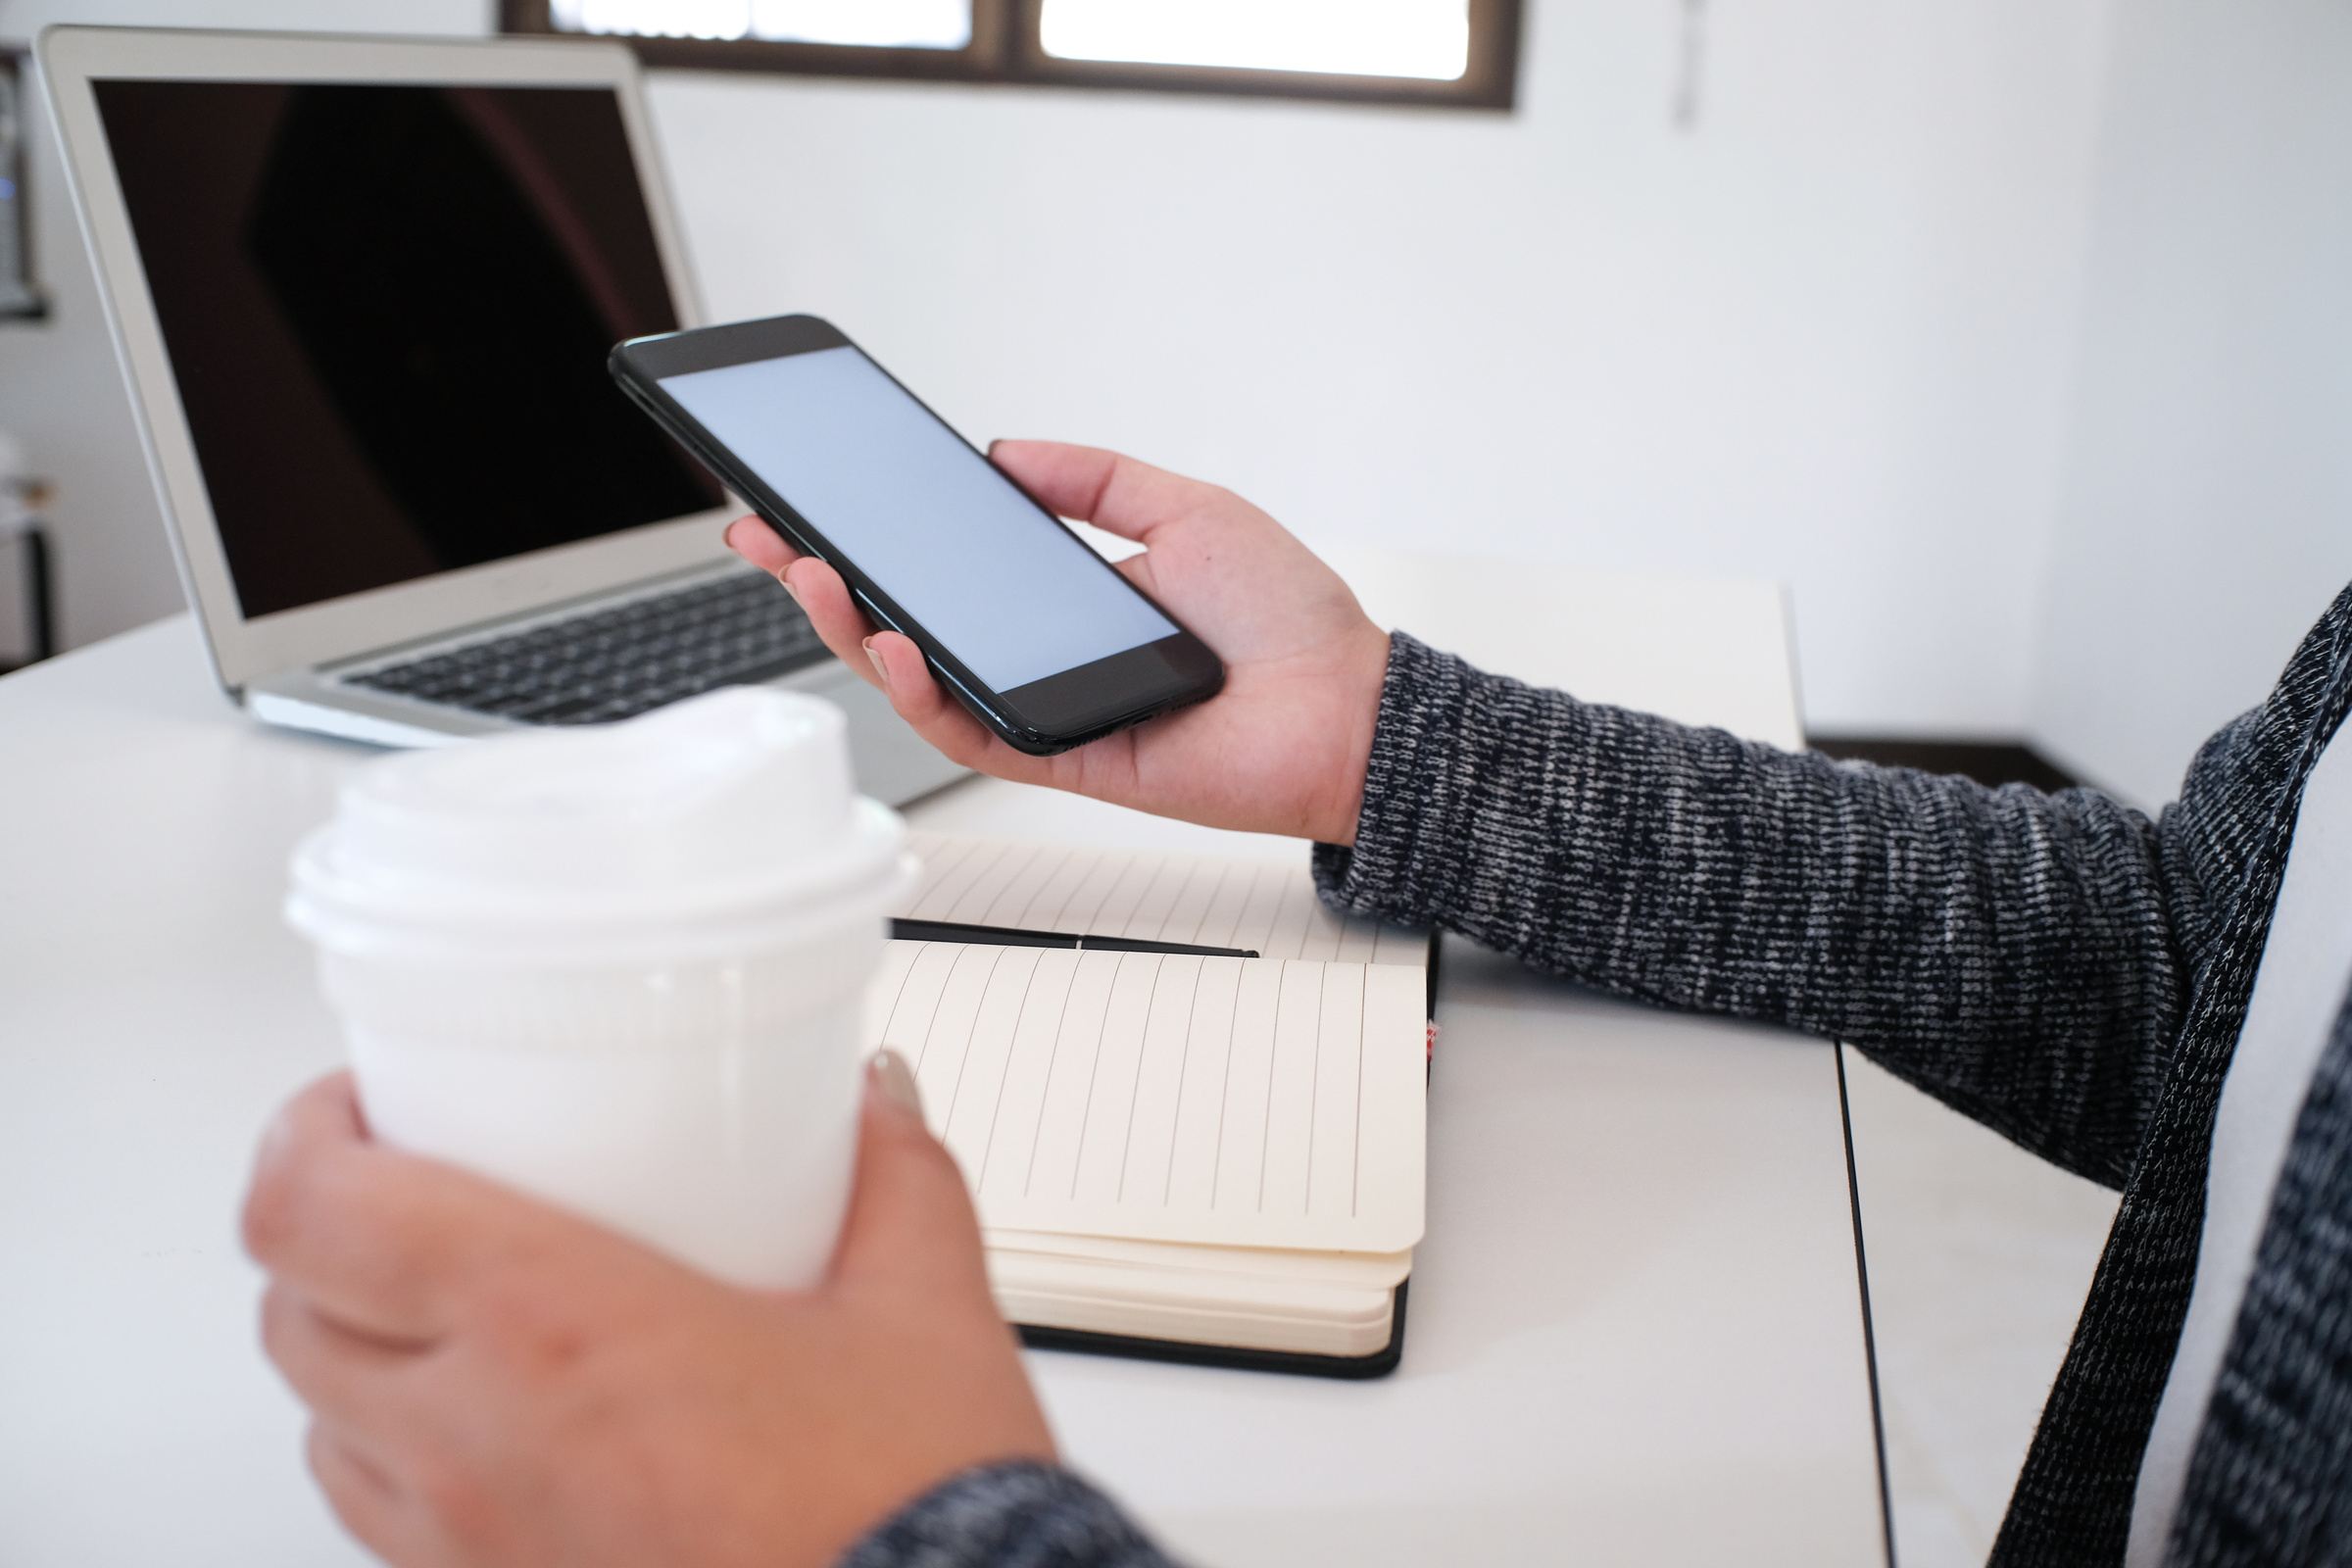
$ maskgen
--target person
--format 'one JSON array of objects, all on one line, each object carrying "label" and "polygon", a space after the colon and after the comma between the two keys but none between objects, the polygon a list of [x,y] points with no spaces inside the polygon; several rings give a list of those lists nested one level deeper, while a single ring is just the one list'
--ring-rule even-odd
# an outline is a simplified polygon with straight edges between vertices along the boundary
[{"label": "person", "polygon": [[[2085,789],[2049,795],[1799,756],[1515,683],[1369,623],[1343,583],[1267,515],[1228,492],[1083,447],[1000,442],[992,458],[1049,507],[1144,545],[1121,568],[1221,652],[1230,675],[1219,697],[1054,759],[1011,752],[943,694],[910,642],[863,622],[836,574],[745,518],[729,543],[787,583],[826,639],[943,752],[977,768],[1209,824],[1308,837],[1323,896],[1352,913],[1448,929],[1584,983],[1663,1005],[1737,1014],[1845,1040],[1916,1085],[2066,1168],[2123,1190],[2116,1224],[1992,1554],[1996,1564],[2352,1562],[2352,752],[2328,746],[2352,694],[2352,587],[2334,601],[2265,704],[2214,737],[2157,820]],[[735,1291],[482,1180],[372,1144],[343,1077],[299,1096],[265,1142],[246,1214],[247,1245],[269,1272],[266,1347],[314,1413],[310,1459],[333,1505],[359,1537],[396,1564],[1148,1565],[1165,1560],[1111,1501],[1064,1469],[987,1291],[972,1212],[951,1158],[924,1133],[902,1063],[883,1062],[868,1098],[855,1202],[828,1280],[795,1296]]]}]

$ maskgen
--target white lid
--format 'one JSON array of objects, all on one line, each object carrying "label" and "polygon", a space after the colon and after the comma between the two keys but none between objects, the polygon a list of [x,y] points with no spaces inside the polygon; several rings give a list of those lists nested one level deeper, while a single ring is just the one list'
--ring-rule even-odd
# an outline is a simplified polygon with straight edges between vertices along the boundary
[{"label": "white lid", "polygon": [[336,817],[298,847],[287,918],[315,942],[335,952],[429,951],[445,956],[550,957],[672,956],[792,937],[849,919],[878,919],[904,883],[903,823],[893,811],[854,793],[843,713],[828,702],[769,688],[729,688],[615,725],[541,731],[389,757],[362,767],[342,789]]}]

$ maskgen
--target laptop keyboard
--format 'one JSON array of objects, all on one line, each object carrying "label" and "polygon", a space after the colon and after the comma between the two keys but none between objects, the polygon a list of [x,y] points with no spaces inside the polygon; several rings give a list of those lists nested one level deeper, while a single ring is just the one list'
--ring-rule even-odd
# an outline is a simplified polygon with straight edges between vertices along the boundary
[{"label": "laptop keyboard", "polygon": [[741,572],[520,632],[346,675],[349,684],[536,724],[583,724],[619,720],[710,690],[769,679],[824,658],[826,651],[800,608],[765,574]]}]

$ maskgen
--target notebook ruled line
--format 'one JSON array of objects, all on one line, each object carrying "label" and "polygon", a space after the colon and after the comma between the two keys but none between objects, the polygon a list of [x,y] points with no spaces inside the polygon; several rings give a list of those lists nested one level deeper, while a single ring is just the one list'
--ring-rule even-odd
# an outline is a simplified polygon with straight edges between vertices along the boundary
[{"label": "notebook ruled line", "polygon": [[1267,1152],[1274,1106],[1275,1084],[1280,1060],[1283,1009],[1288,991],[1287,985],[1277,985],[1272,1046],[1267,1054],[1267,1083],[1260,1128],[1255,1207],[1262,1214],[1264,1207]]},{"label": "notebook ruled line", "polygon": [[1227,1025],[1223,1067],[1217,1103],[1218,1109],[1215,1134],[1212,1144],[1211,1171],[1207,1189],[1212,1207],[1221,1178],[1227,1115],[1229,1110],[1233,1059],[1236,1053],[1242,986],[1237,978]]},{"label": "notebook ruled line", "polygon": [[[1043,1096],[1050,1088],[1060,1059],[1061,1045],[1065,1037],[1070,1000],[1076,991],[1073,974],[1072,983],[1064,988],[1057,1015],[1054,1036],[1048,1054],[1041,1094],[1040,1116],[1041,1122],[1044,1112]],[[1034,1180],[1037,1152],[1040,1143],[1033,1130],[1028,1158],[1025,1162],[1021,1192],[1024,1198],[1029,1197]]]},{"label": "notebook ruled line", "polygon": [[[950,1125],[960,1099],[962,1087],[971,1064],[974,1044],[973,1031],[967,1031],[962,1049],[957,1059],[956,1080],[947,1099],[947,1118]],[[1001,948],[991,950],[987,969],[980,982],[980,995],[984,1005],[992,983],[1006,955],[1018,950]],[[952,969],[950,979],[952,985],[955,974]],[[935,1008],[934,1023],[936,1028],[937,1012]]]},{"label": "notebook ruled line", "polygon": [[[945,998],[947,984],[952,980],[954,965],[957,959],[951,959],[949,976],[943,976],[940,993],[933,997],[930,1011],[926,1019],[921,1041],[916,1053],[912,1068],[918,1077],[927,1055],[941,1005]],[[915,962],[921,962],[922,956],[918,954]]]},{"label": "notebook ruled line", "polygon": [[1185,1102],[1183,1092],[1192,1057],[1192,1047],[1197,1026],[1200,985],[1206,971],[1206,964],[1196,964],[1192,989],[1188,1003],[1177,1070],[1173,1120],[1180,1124],[1171,1129],[1168,1152],[1162,1174],[1160,1202],[1163,1207],[1170,1201],[1180,1142],[1181,1122]]},{"label": "notebook ruled line", "polygon": [[1030,950],[1041,954],[1039,960],[1032,963],[1024,981],[1021,1001],[1014,1017],[1012,1036],[1004,1069],[999,1074],[995,1099],[991,1109],[988,1131],[978,1168],[984,1177],[1003,1117],[1004,1089],[1012,1078],[1011,1053],[1018,1048],[1022,1024],[1026,1021],[1029,1001],[1034,990],[1038,971],[1043,965],[1042,950]]},{"label": "notebook ruled line", "polygon": [[1154,965],[1143,1011],[1143,1026],[1137,1049],[1133,1078],[1128,1087],[1128,1102],[1120,1139],[1120,1159],[1118,1175],[1113,1190],[1115,1200],[1124,1201],[1126,1179],[1134,1146],[1136,1111],[1140,1098],[1151,1047],[1151,1025],[1155,1014],[1159,984],[1166,971],[1166,964],[1162,962]]},{"label": "notebook ruled line", "polygon": [[1316,1021],[1313,1037],[1314,1043],[1309,1063],[1309,1083],[1304,1192],[1302,1205],[1311,1211],[1313,1197],[1314,1154],[1317,1118],[1313,1113],[1321,1081],[1323,1047],[1323,1017],[1325,995],[1331,978],[1327,970],[1320,978],[1316,990],[1317,1001]]},{"label": "notebook ruled line", "polygon": [[[1362,1155],[1363,1095],[1364,1074],[1361,1061],[1359,1045],[1359,1059],[1355,1082],[1353,1122],[1356,1130],[1350,1165],[1350,1218],[1358,1217],[1359,1209]],[[1359,1041],[1369,1005],[1370,969],[1368,964],[1358,975],[1359,1002],[1358,1005]]]},{"label": "notebook ruled line", "polygon": [[1105,988],[1102,1013],[1099,1022],[1093,1051],[1088,1063],[1087,1089],[1078,1102],[1086,1118],[1081,1125],[1077,1154],[1072,1160],[1068,1197],[1075,1199],[1083,1165],[1086,1130],[1091,1118],[1095,1086],[1100,1074],[1102,1036],[1106,1030],[1110,1009],[1115,1000],[1118,980],[1123,975],[1128,955],[1119,955]]}]

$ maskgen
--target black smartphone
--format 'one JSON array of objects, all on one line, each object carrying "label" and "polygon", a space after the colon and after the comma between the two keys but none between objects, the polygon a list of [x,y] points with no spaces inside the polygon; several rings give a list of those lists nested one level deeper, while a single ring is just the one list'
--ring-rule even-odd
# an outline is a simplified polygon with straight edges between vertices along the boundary
[{"label": "black smartphone", "polygon": [[788,316],[630,340],[612,350],[609,367],[621,388],[796,549],[833,564],[875,624],[906,634],[964,706],[1010,745],[1032,755],[1055,754],[1216,693],[1225,673],[1216,654],[1104,561],[831,324],[810,316]]}]

